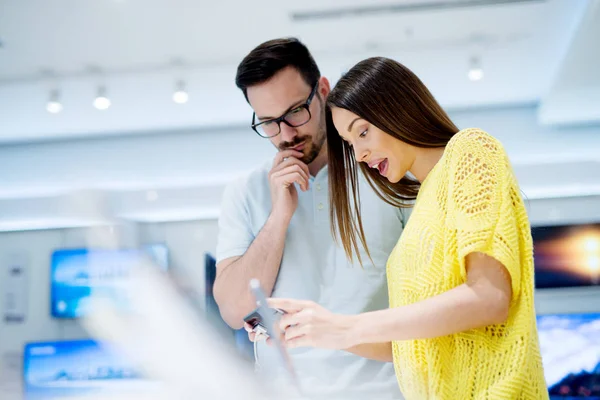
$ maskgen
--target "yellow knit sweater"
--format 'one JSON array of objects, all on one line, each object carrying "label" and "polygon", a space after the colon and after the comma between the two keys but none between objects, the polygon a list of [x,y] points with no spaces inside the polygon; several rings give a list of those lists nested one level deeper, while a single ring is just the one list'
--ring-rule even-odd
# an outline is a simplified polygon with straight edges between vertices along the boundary
[{"label": "yellow knit sweater", "polygon": [[510,163],[500,142],[478,128],[459,131],[448,143],[443,156],[423,182],[410,219],[387,263],[387,272],[391,308],[407,305],[438,295],[466,282],[465,257],[472,252],[482,252],[500,261],[510,273],[513,293],[508,319],[505,324],[489,326],[439,338],[393,342],[394,363],[400,387],[406,398],[411,400],[438,399],[547,399],[548,395],[543,374],[534,309],[533,249],[528,219]]}]

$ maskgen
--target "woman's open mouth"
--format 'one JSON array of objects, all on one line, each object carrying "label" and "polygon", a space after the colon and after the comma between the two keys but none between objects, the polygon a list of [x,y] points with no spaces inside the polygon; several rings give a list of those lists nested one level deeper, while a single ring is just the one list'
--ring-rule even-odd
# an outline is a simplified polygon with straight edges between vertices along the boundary
[{"label": "woman's open mouth", "polygon": [[387,158],[379,160],[378,160],[373,163],[369,163],[370,168],[376,168],[382,176],[386,176],[386,175],[388,168],[389,163]]}]

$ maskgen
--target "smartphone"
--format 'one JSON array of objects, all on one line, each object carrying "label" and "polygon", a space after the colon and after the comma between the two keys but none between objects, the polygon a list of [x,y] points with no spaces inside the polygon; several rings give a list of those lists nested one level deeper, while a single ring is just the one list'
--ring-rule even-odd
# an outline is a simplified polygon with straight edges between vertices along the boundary
[{"label": "smartphone", "polygon": [[[252,331],[258,334],[269,336],[269,330],[266,325],[265,318],[261,315],[261,311],[265,309],[259,307],[247,315],[244,319],[245,322],[252,327]],[[266,310],[271,313],[270,317],[275,321],[279,319],[284,313],[285,315],[285,311],[279,309],[273,308],[267,308]]]}]

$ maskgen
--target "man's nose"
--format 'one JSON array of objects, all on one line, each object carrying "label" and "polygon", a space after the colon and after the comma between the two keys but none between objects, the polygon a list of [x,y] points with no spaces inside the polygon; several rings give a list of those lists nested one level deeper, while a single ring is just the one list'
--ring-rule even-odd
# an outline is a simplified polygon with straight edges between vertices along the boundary
[{"label": "man's nose", "polygon": [[280,130],[281,140],[285,142],[292,142],[297,135],[297,131],[296,128],[288,126],[288,125],[281,121],[280,126]]}]

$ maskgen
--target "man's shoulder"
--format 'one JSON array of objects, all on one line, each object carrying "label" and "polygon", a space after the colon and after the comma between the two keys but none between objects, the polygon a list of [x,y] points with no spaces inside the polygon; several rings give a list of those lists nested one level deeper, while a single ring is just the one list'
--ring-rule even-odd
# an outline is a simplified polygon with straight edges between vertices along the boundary
[{"label": "man's shoulder", "polygon": [[225,188],[225,194],[231,196],[236,195],[242,197],[247,197],[253,194],[261,194],[269,191],[268,182],[268,175],[271,166],[271,162],[265,162],[250,171],[234,179],[227,184]]},{"label": "man's shoulder", "polygon": [[392,206],[384,201],[371,186],[361,172],[359,178],[359,195],[361,203],[368,203],[372,207],[380,207],[387,208]]},{"label": "man's shoulder", "polygon": [[377,214],[386,218],[391,218],[388,222],[396,223],[400,220],[402,228],[404,226],[413,208],[406,208],[402,209],[392,205],[383,200],[371,186],[367,181],[367,180],[361,173],[359,179],[359,189],[360,191],[359,196],[362,210],[369,210],[368,213],[373,214]]},{"label": "man's shoulder", "polygon": [[262,163],[249,172],[246,176],[247,183],[256,185],[263,184],[261,185],[268,184],[268,176],[272,166],[272,161],[270,160]]}]

